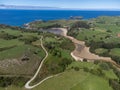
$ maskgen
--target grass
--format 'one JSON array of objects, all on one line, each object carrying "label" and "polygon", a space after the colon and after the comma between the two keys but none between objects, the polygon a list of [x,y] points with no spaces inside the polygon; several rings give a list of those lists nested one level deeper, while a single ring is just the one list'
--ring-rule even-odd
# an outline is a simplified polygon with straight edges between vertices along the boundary
[{"label": "grass", "polygon": [[45,40],[45,42],[56,42],[56,39],[51,37],[46,37]]},{"label": "grass", "polygon": [[[100,17],[93,19],[87,20],[90,22],[92,22],[93,26],[91,27],[95,30],[89,29],[90,30],[86,29],[80,29],[80,31],[77,30],[77,34],[79,35],[75,36],[77,39],[86,41],[87,42],[91,42],[91,40],[96,41],[96,42],[103,41],[107,43],[108,42],[112,42],[110,43],[115,42],[119,42],[120,38],[117,37],[117,34],[120,33],[120,25],[115,24],[118,23],[119,23],[120,18],[118,17],[110,17],[102,16],[104,17]],[[107,32],[110,31],[112,32]]]},{"label": "grass", "polygon": [[[73,62],[73,63],[69,65],[65,71],[60,75],[55,77],[48,80],[47,80],[37,87],[32,90],[36,90],[82,90],[112,90],[112,88],[110,87],[107,79],[102,77],[96,76],[88,72],[83,71],[83,68],[87,67],[87,68],[91,69],[95,69],[99,68],[99,65],[96,65],[92,63],[84,62]],[[18,58],[20,57],[29,50],[30,47],[31,51],[31,59],[26,63],[19,64],[21,65],[15,64],[16,65],[10,64],[6,69],[6,71],[8,71],[12,73],[20,75],[21,74],[27,74],[32,75],[38,66],[40,62],[39,56],[41,56],[43,59],[44,54],[45,54],[41,48],[35,47],[31,45],[26,45],[22,42],[16,39],[10,40],[6,40],[0,39],[0,48],[9,47],[16,45],[16,47],[5,50],[0,52],[0,59],[9,59]],[[120,27],[115,25],[116,22],[120,20],[115,18],[110,19],[105,17],[103,17],[101,18],[94,19],[94,26],[95,24],[94,30],[90,29],[91,30],[85,29],[81,29],[76,37],[76,38],[80,40],[84,40],[88,42],[92,42],[90,41],[93,40],[97,42],[101,41],[108,42],[119,42],[120,39],[116,36],[120,31],[119,32]],[[51,65],[51,67],[56,67],[57,63],[58,63],[63,59],[61,58],[66,58],[71,59],[70,53],[73,47],[70,47],[72,46],[70,43],[72,42],[65,42],[68,40],[63,38],[57,39],[53,36],[55,35],[49,36],[52,34],[44,34],[44,36],[46,35],[43,42],[44,44],[47,43],[55,45],[55,49],[60,51],[61,52],[61,57],[55,56],[53,56],[51,52],[49,50],[49,55],[45,62],[46,65]],[[33,24],[34,27],[44,27],[49,26],[53,24],[58,23],[62,25],[62,26],[69,25],[67,26],[72,25],[73,22],[77,22],[74,20],[69,21],[63,20],[57,20],[55,21],[43,22],[40,24]],[[4,29],[0,30],[3,31],[11,35],[18,36],[22,35],[23,38],[28,38],[28,36],[33,36],[38,37],[40,36],[36,33],[24,32],[8,29]],[[117,77],[111,69],[107,71],[104,70],[104,72],[107,78],[109,78],[116,79]],[[115,48],[111,50],[110,54],[115,55],[120,55],[120,51],[119,48]],[[6,90],[25,90],[24,88],[20,88],[15,86],[10,86],[6,88],[8,89]],[[107,51],[107,50],[102,48],[98,48],[97,50],[96,48],[96,53],[103,53]],[[78,67],[81,69],[78,71],[74,71],[76,70],[70,69],[73,67]],[[37,44],[40,44],[39,40],[36,40],[38,41],[31,43],[35,45]],[[69,45],[71,46],[68,48],[64,47],[64,45],[69,46]],[[107,30],[111,30],[113,32],[107,32]],[[0,88],[0,90],[4,90],[4,88]],[[35,56],[34,52],[38,52],[37,53]],[[54,69],[58,70],[59,69],[60,70],[61,68]],[[103,24],[99,22],[104,22],[104,24]],[[109,38],[105,38],[108,36],[110,36]],[[62,44],[61,46],[60,48],[60,44]],[[2,70],[0,71],[1,73],[2,71]],[[28,71],[29,69],[29,73]]]},{"label": "grass", "polygon": [[21,46],[18,46],[4,51],[0,52],[0,58],[1,60],[8,59],[8,58],[11,59],[17,58],[22,56],[23,54],[23,52],[24,54],[27,48],[26,47],[28,46],[23,46],[25,45]]},{"label": "grass", "polygon": [[119,29],[117,28],[120,28],[119,25],[115,24],[119,22],[120,18],[120,17],[115,16],[117,17],[113,17],[109,16],[111,17],[107,16],[102,16],[97,18],[96,18],[90,21],[94,21],[94,23],[96,26],[97,27],[103,28],[107,30],[110,29],[108,30],[113,30],[113,32],[119,32]]},{"label": "grass", "polygon": [[[71,86],[72,86],[76,83],[79,82],[80,78],[81,80],[81,81],[85,79],[87,77],[83,75],[88,75],[86,76],[90,75],[82,71],[77,72],[73,70],[70,71],[67,71],[58,76],[45,81],[45,82],[40,85],[37,87],[36,87],[33,89],[31,90],[56,90],[57,87],[57,90],[69,90]],[[15,89],[19,90],[23,90],[25,89],[14,87],[16,86],[11,86],[13,87],[10,87],[6,90],[17,90]],[[2,90],[4,90],[3,87]]]},{"label": "grass", "polygon": [[24,32],[21,34],[25,37],[26,36],[33,36],[38,37],[41,36],[37,34],[39,33],[32,33],[28,32]]},{"label": "grass", "polygon": [[66,68],[69,69],[73,67],[78,67],[82,69],[85,67],[90,68],[88,69],[93,68],[98,66],[96,65],[91,62],[87,63],[89,62],[77,62],[75,61]]},{"label": "grass", "polygon": [[56,24],[56,23],[61,25],[62,26],[69,26],[73,24],[73,23],[77,21],[78,20],[66,20],[62,19],[64,20],[53,20],[46,22],[41,22],[43,21],[37,22],[33,22],[32,21],[31,26],[37,28],[42,28]]},{"label": "grass", "polygon": [[0,48],[10,47],[13,46],[18,45],[16,46],[22,45],[25,43],[23,42],[22,42],[17,39],[8,40],[0,39]]},{"label": "grass", "polygon": [[103,48],[99,48],[95,50],[95,53],[98,54],[102,54],[108,51],[108,50]]},{"label": "grass", "polygon": [[14,30],[7,28],[5,29],[1,29],[1,31],[3,31],[10,34],[10,35],[19,36],[22,32],[18,30]]},{"label": "grass", "polygon": [[[33,77],[33,74],[38,67],[38,66],[41,61],[41,60],[45,55],[45,54],[42,48],[40,47],[36,47],[29,45],[19,45],[21,46],[17,46],[13,48],[0,52],[0,57],[1,63],[0,61],[1,66],[0,70],[0,74],[15,75],[21,75],[19,76],[24,75],[24,76],[29,75],[29,76],[32,75]],[[26,53],[27,57],[29,57],[29,60],[27,61],[22,61],[21,59]],[[35,55],[34,52],[37,52]]]},{"label": "grass", "polygon": [[88,42],[92,41],[91,40],[99,42],[97,41],[101,41],[105,39],[105,37],[109,35],[109,33],[107,33],[102,30],[97,30],[97,29],[93,31],[94,30],[86,30],[88,29],[80,31],[76,37],[77,39],[82,40],[86,40]]},{"label": "grass", "polygon": [[113,56],[120,56],[120,48],[114,48],[113,50],[112,48],[109,54]]},{"label": "grass", "polygon": [[57,87],[57,90],[70,90],[70,89],[74,84],[79,82],[85,79],[87,75],[88,77],[89,74],[82,71],[79,71],[77,72],[73,70],[69,71],[67,71],[63,73],[59,76],[52,78],[46,81],[34,89],[32,90],[56,90]]},{"label": "grass", "polygon": [[[3,49],[5,49],[0,52],[0,60],[7,59],[20,58],[26,51],[26,49],[27,51],[29,47],[30,48],[34,49],[36,50],[34,51],[38,51],[36,49],[38,49],[39,51],[43,51],[38,48],[36,48],[31,45],[25,45],[24,42],[19,40],[20,38],[18,37],[19,38],[9,40],[1,39],[0,40],[0,48]],[[3,31],[8,34],[10,35],[17,36],[21,36],[19,35],[23,36],[21,38],[29,38],[27,39],[31,38],[30,39],[35,36],[35,37],[39,37],[37,33],[25,32],[23,32],[19,30],[14,30],[7,28],[3,29],[0,29],[0,33],[4,32]],[[38,53],[38,57],[40,54],[41,53]],[[44,56],[43,53],[42,55]]]},{"label": "grass", "polygon": [[27,51],[30,49],[31,49],[35,48],[29,45],[19,45],[21,46],[17,46],[13,48],[7,49],[9,50],[5,50],[1,52],[0,53],[0,58],[1,60],[8,59],[8,58],[11,59],[22,57],[22,54],[23,56],[26,52]]},{"label": "grass", "polygon": [[[72,47],[71,43],[73,43],[66,40],[68,39],[65,39],[62,37],[57,38],[57,36],[46,35],[48,36],[43,39],[44,47],[45,45],[47,50],[49,54],[49,55],[45,61],[43,67],[42,65],[41,73],[40,71],[37,77],[32,83],[32,84],[37,82],[43,79],[47,76],[48,76],[62,72],[63,72],[63,69],[65,69],[64,66],[61,66],[62,60],[67,59],[66,61],[69,59],[72,63],[72,58],[70,54],[71,50],[67,50],[65,46],[63,50],[63,47],[60,47],[61,44],[65,43],[67,43],[65,44],[70,43],[70,44]],[[51,45],[55,47],[51,49],[47,48]],[[37,41],[35,42],[34,41],[34,45],[36,43],[36,44],[40,42]],[[48,43],[50,44],[46,46],[46,43]],[[60,53],[56,55],[55,52]],[[65,61],[64,62],[65,64]]]},{"label": "grass", "polygon": [[106,71],[102,71],[105,73],[106,77],[113,79],[118,79],[118,78],[113,71],[114,70],[109,69],[111,70]]},{"label": "grass", "polygon": [[61,50],[62,52],[62,56],[63,58],[67,58],[72,59],[72,56],[70,54],[71,52],[67,50]]},{"label": "grass", "polygon": [[109,85],[107,80],[98,76],[91,75],[90,73],[85,72],[82,70],[78,71],[70,70],[71,71],[67,71],[63,73],[59,76],[53,78],[46,81],[34,89],[32,90],[56,90],[57,87],[57,90],[112,90],[112,89]]},{"label": "grass", "polygon": [[27,35],[38,36],[38,34],[37,33],[27,32],[23,32],[19,30],[14,30],[7,28],[5,29],[1,29],[0,32],[4,31],[5,32],[11,35],[17,36],[21,35],[26,36]]},{"label": "grass", "polygon": [[[78,71],[76,71],[72,69],[69,68],[73,66],[75,67],[78,66],[79,68],[88,67],[89,69],[92,68],[96,68],[99,66],[92,63],[84,62],[73,62],[72,64],[68,66],[69,70],[68,69],[64,72],[59,75],[45,81],[41,84],[33,89],[31,90],[56,90],[57,87],[57,90],[113,90],[109,85],[108,80],[105,78],[93,75],[93,74],[86,72],[83,71],[83,69],[81,69]],[[115,74],[114,74],[112,70],[108,70],[110,71],[104,71],[106,76],[109,78],[117,79],[115,78],[117,78]],[[24,88],[20,88],[15,86],[11,86],[6,89],[8,90],[25,90]],[[4,90],[5,89],[0,89],[0,90]]]},{"label": "grass", "polygon": [[[0,70],[0,74],[15,75],[21,75],[19,76],[23,75],[25,76],[29,75],[27,76],[33,75],[33,74],[41,61],[41,60],[45,55],[44,51],[43,50],[40,45],[40,41],[38,40],[39,44],[38,42],[39,45],[36,46],[36,42],[34,45],[30,44],[29,45],[24,43],[25,42],[18,40],[21,38],[19,37],[18,38],[9,40],[1,39],[0,40],[0,47],[2,50],[0,52],[0,63],[1,67]],[[32,36],[39,37],[41,36],[36,33],[28,32],[22,32],[18,30],[14,30],[6,28],[4,29],[0,29],[0,33],[4,32],[3,31],[8,34],[11,35],[15,36],[20,36],[24,38],[29,38],[29,36]],[[26,53],[30,59],[27,61],[22,61],[21,59]]]},{"label": "grass", "polygon": [[11,86],[5,88],[1,88],[0,86],[0,90],[24,90],[26,89],[15,86],[11,85],[13,86]]},{"label": "grass", "polygon": [[109,85],[107,80],[104,79],[97,76],[91,75],[89,76],[83,81],[79,83],[70,89],[71,90],[112,90],[112,89]]},{"label": "grass", "polygon": [[[67,71],[66,71],[60,75],[56,77],[52,78],[48,80],[47,80],[40,85],[34,89],[32,90],[56,90],[57,87],[57,90],[112,90],[112,89],[109,85],[108,80],[102,77],[96,76],[87,72],[85,72],[81,69],[78,71],[73,71],[75,70],[69,68],[73,67],[77,67],[76,66],[80,68],[88,67],[90,69],[91,67],[91,69],[99,67],[99,66],[92,63],[84,62],[73,62],[72,64],[68,66]],[[117,79],[117,77],[112,70],[108,70],[110,71],[104,71],[106,76],[106,77],[110,78]]]}]

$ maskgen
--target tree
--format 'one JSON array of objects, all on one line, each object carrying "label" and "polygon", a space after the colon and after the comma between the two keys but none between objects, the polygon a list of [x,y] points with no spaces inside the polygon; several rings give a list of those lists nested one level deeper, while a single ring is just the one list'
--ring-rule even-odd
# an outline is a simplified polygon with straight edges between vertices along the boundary
[{"label": "tree", "polygon": [[59,63],[59,67],[60,65],[63,69],[64,71],[68,65],[72,63],[72,60],[71,59],[63,58]]},{"label": "tree", "polygon": [[101,69],[105,70],[109,70],[110,68],[108,64],[104,62],[101,62],[103,63],[99,63],[101,64],[99,65]]},{"label": "tree", "polygon": [[83,61],[86,62],[87,62],[87,59],[84,58]]},{"label": "tree", "polygon": [[84,28],[89,29],[90,27],[90,25],[85,21],[78,21],[74,23],[71,27],[71,29],[75,28],[73,29],[78,28]]},{"label": "tree", "polygon": [[76,71],[79,71],[80,68],[78,67],[74,67],[75,72]]},{"label": "tree", "polygon": [[85,67],[83,69],[85,72],[89,72],[89,68]]},{"label": "tree", "polygon": [[99,60],[96,60],[95,59],[94,64],[98,65],[100,62]]}]

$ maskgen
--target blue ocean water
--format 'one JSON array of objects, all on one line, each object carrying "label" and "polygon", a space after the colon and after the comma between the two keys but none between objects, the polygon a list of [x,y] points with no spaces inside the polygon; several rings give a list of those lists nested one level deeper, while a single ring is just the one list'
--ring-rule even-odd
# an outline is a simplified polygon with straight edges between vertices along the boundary
[{"label": "blue ocean water", "polygon": [[75,10],[0,10],[0,24],[6,24],[16,26],[21,26],[26,23],[36,20],[50,20],[63,19],[67,19],[71,16],[83,16],[85,20],[86,19],[93,18],[100,16],[120,16],[120,11],[91,11]]}]

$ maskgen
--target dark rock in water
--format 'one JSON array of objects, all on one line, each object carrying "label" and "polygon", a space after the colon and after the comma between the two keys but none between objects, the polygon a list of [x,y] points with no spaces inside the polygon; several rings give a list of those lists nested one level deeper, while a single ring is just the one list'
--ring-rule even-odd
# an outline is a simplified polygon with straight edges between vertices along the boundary
[{"label": "dark rock in water", "polygon": [[81,16],[71,16],[70,19],[76,19],[80,20],[84,18]]}]

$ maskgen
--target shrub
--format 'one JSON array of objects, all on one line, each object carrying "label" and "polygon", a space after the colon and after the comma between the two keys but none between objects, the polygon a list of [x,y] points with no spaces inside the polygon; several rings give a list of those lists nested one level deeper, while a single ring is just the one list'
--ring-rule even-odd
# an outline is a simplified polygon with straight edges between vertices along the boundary
[{"label": "shrub", "polygon": [[85,21],[78,21],[74,23],[71,27],[71,29],[76,28],[85,28],[89,29],[90,27],[90,25]]},{"label": "shrub", "polygon": [[95,59],[94,64],[98,65],[100,62],[99,60],[96,60]]},{"label": "shrub", "polygon": [[89,72],[89,68],[85,67],[83,69],[85,72]]},{"label": "shrub", "polygon": [[75,72],[76,71],[79,71],[80,68],[78,67],[74,67]]},{"label": "shrub", "polygon": [[120,90],[120,82],[119,84],[118,80],[114,79],[109,79],[109,85],[115,90]]},{"label": "shrub", "polygon": [[102,70],[109,70],[110,68],[108,64],[104,62],[103,63],[99,63],[101,64],[99,65]]},{"label": "shrub", "polygon": [[95,69],[91,69],[90,72],[91,73],[95,75],[102,76],[104,76],[105,75],[101,69],[99,68]]},{"label": "shrub", "polygon": [[87,59],[83,59],[84,62],[87,62]]}]

